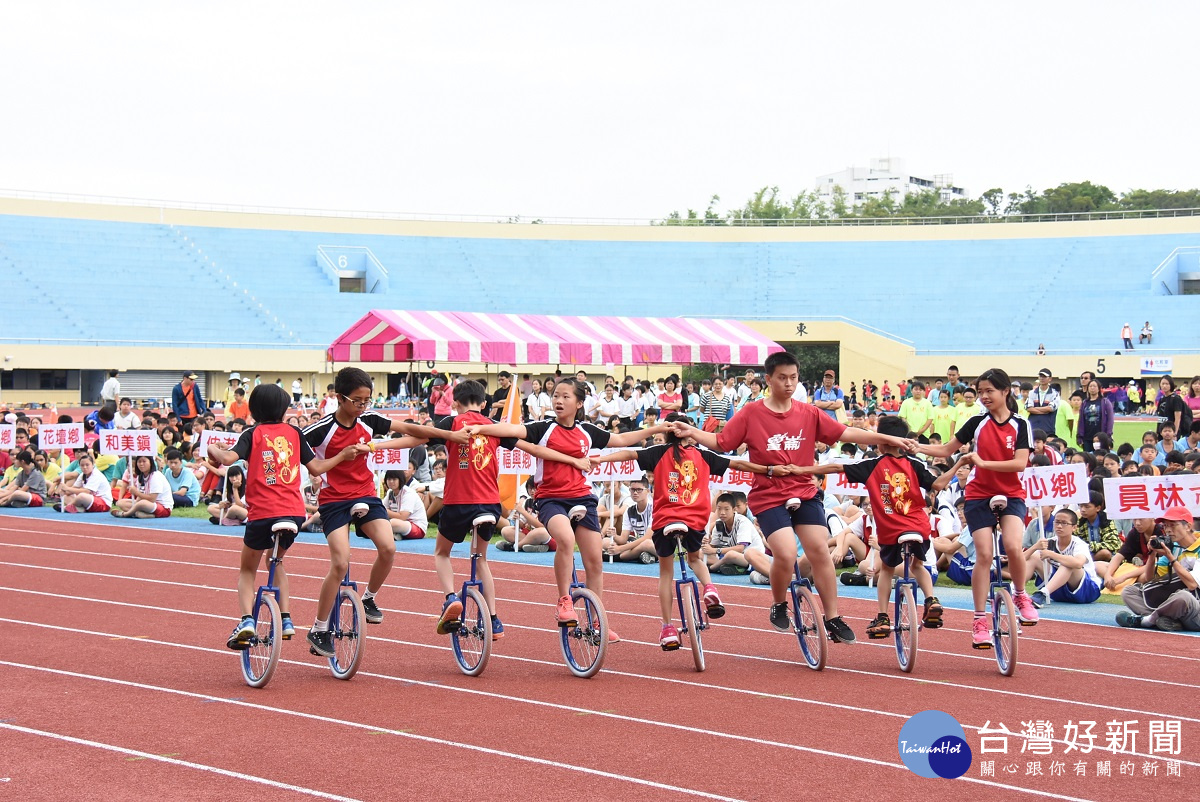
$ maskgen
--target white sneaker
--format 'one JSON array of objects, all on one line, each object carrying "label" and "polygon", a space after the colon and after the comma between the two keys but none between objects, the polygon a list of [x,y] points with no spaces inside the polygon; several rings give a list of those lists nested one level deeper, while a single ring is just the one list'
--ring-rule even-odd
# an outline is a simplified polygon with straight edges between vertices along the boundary
[{"label": "white sneaker", "polygon": [[750,572],[749,576],[751,584],[760,585],[770,585],[770,577],[754,570]]}]

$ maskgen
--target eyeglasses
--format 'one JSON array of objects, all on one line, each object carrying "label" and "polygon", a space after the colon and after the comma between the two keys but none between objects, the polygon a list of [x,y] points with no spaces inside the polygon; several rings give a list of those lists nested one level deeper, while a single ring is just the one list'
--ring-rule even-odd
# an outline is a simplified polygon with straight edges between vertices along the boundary
[{"label": "eyeglasses", "polygon": [[359,409],[364,409],[372,405],[372,400],[368,399],[364,401],[361,401],[339,394],[339,397],[343,400],[353,405]]},{"label": "eyeglasses", "polygon": [[1073,527],[1074,525],[1068,520],[1056,520],[1052,523],[1056,527]]},{"label": "eyeglasses", "polygon": [[630,490],[631,493],[639,493],[646,492],[646,488],[635,487],[631,487]]}]

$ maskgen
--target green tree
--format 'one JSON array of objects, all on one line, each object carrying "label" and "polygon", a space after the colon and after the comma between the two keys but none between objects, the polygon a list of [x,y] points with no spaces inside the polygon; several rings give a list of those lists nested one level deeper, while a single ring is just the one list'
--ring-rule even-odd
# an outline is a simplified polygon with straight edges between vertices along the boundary
[{"label": "green tree", "polygon": [[1200,208],[1200,190],[1195,189],[1185,190],[1152,190],[1136,189],[1122,194],[1118,204],[1122,209],[1133,210],[1146,210]]}]

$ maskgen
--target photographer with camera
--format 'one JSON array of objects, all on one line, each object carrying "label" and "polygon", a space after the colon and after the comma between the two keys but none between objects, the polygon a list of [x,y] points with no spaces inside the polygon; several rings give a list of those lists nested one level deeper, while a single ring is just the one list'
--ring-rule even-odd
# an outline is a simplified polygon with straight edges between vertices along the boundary
[{"label": "photographer with camera", "polygon": [[1149,555],[1139,583],[1129,586],[1122,591],[1122,600],[1129,609],[1120,611],[1116,617],[1117,624],[1124,627],[1156,628],[1166,631],[1200,631],[1200,598],[1196,597],[1200,584],[1200,541],[1194,531],[1192,514],[1185,506],[1167,508],[1158,520],[1169,540],[1156,536],[1148,538]]}]

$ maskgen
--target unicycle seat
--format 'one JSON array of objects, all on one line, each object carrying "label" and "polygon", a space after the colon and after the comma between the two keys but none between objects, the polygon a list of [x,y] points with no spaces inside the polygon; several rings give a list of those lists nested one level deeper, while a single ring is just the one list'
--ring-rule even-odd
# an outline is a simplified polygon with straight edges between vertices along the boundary
[{"label": "unicycle seat", "polygon": [[989,502],[990,508],[995,511],[999,511],[1007,507],[1008,501],[1007,497],[1000,495],[996,495],[991,498]]},{"label": "unicycle seat", "polygon": [[574,522],[579,522],[586,516],[587,510],[585,506],[581,505],[576,505],[569,508],[568,515],[569,519]]},{"label": "unicycle seat", "polygon": [[272,525],[271,530],[273,533],[284,532],[289,532],[293,534],[298,533],[298,526],[294,521],[288,520],[281,520],[276,522]]},{"label": "unicycle seat", "polygon": [[497,517],[493,514],[489,513],[485,513],[476,516],[473,520],[472,527],[475,528],[486,525],[494,525],[497,521]]},{"label": "unicycle seat", "polygon": [[789,512],[799,509],[802,505],[801,499],[793,497],[789,499],[786,504],[786,507]]},{"label": "unicycle seat", "polygon": [[897,541],[899,545],[910,543],[918,544],[924,541],[922,535],[916,532],[907,532],[900,535]]},{"label": "unicycle seat", "polygon": [[673,522],[666,525],[663,529],[663,534],[669,536],[682,535],[689,531],[690,528],[685,523],[679,522]]},{"label": "unicycle seat", "polygon": [[360,518],[366,515],[369,510],[368,504],[361,502],[352,505],[350,512],[352,518]]}]

